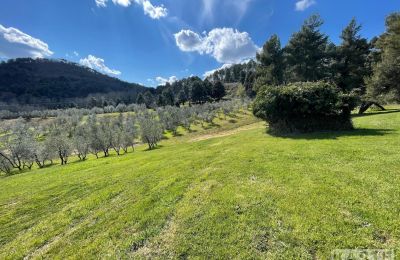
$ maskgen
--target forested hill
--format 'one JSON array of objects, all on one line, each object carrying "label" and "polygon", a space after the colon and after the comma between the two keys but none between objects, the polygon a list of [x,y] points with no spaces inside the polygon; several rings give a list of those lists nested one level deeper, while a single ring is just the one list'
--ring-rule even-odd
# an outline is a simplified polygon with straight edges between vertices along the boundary
[{"label": "forested hill", "polygon": [[69,102],[82,102],[90,96],[91,101],[95,100],[96,94],[111,95],[118,96],[118,92],[121,98],[130,99],[123,101],[130,102],[135,101],[138,94],[146,91],[148,89],[140,85],[128,83],[115,78],[110,77],[78,64],[61,60],[20,58],[0,63],[0,102],[8,104],[50,104],[60,106]]}]

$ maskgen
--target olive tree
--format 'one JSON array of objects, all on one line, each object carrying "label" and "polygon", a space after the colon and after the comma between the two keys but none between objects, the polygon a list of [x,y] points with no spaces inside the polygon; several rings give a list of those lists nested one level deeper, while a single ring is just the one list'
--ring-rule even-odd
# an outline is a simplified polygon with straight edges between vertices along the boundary
[{"label": "olive tree", "polygon": [[90,149],[90,138],[88,138],[89,134],[89,129],[88,125],[84,124],[86,125],[79,125],[76,129],[75,131],[72,139],[73,145],[74,150],[79,159],[82,161],[86,160],[88,153],[89,155]]},{"label": "olive tree", "polygon": [[19,119],[17,122],[6,129],[5,134],[2,136],[1,141],[3,147],[0,151],[0,155],[3,159],[3,162],[8,161],[8,164],[13,168],[20,170],[27,168],[31,169],[34,162],[35,146],[35,142],[34,135],[32,130],[29,126],[23,119]]},{"label": "olive tree", "polygon": [[156,113],[150,112],[146,112],[141,115],[141,116],[139,120],[140,128],[140,133],[142,141],[148,144],[150,150],[154,149],[157,145],[158,142],[162,139],[163,129],[161,124],[158,118],[157,117]]}]

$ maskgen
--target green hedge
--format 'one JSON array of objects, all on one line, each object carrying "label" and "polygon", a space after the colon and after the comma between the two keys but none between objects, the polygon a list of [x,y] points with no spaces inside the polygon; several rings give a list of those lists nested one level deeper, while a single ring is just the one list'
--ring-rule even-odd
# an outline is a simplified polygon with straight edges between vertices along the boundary
[{"label": "green hedge", "polygon": [[292,84],[285,86],[272,87],[264,86],[258,93],[253,108],[253,113],[258,117],[268,122],[270,132],[276,134],[333,130],[346,130],[353,129],[350,112],[356,106],[356,101],[354,97],[340,93],[336,87],[327,83],[321,82],[301,82]]}]

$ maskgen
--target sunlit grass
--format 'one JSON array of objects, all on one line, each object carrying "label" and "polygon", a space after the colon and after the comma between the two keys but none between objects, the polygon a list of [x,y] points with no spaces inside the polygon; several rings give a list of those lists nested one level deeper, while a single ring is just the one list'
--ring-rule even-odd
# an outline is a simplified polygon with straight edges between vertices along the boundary
[{"label": "sunlit grass", "polygon": [[[338,248],[378,248],[395,249],[400,248],[400,139],[400,111],[390,106],[388,111],[373,113],[354,118],[356,131],[323,133],[276,137],[266,134],[265,124],[253,118],[250,114],[240,115],[236,118],[218,119],[213,126],[194,125],[191,134],[180,128],[178,138],[169,134],[156,150],[148,151],[145,145],[138,147],[136,151],[119,157],[113,154],[109,157],[78,162],[74,157],[68,166],[54,166],[0,179],[0,258],[22,258],[26,256],[52,258],[163,258],[282,258],[329,258],[331,250]],[[242,127],[250,124],[254,127]],[[197,138],[206,135],[206,139]]]}]

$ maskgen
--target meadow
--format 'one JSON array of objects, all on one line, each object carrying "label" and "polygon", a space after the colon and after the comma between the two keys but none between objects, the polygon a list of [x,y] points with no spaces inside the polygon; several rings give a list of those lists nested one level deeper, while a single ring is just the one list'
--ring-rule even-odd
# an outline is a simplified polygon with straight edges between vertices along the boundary
[{"label": "meadow", "polygon": [[[237,258],[244,259],[327,259],[333,249],[346,248],[399,249],[400,242],[400,108],[394,106],[383,112],[371,111],[362,116],[353,116],[355,131],[326,132],[275,137],[266,133],[266,125],[248,113],[214,121],[215,125],[204,127],[196,126],[190,134],[180,129],[178,137],[167,136],[156,150],[148,151],[145,145],[138,147],[135,152],[118,157],[113,153],[109,157],[79,162],[75,159],[65,166],[57,165],[7,177],[0,177],[0,259],[41,258],[75,259],[122,258],[144,259],[186,258],[217,259]],[[396,249],[395,254],[400,258],[400,252]]]}]

